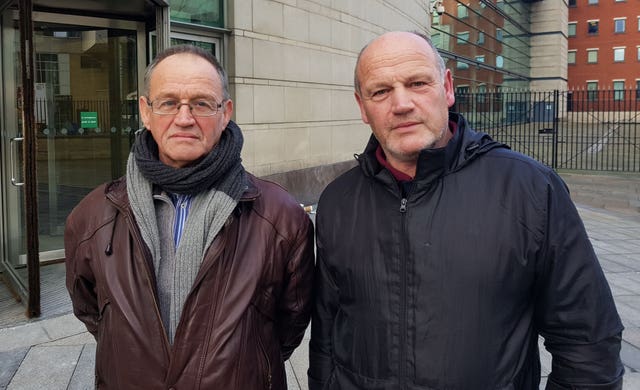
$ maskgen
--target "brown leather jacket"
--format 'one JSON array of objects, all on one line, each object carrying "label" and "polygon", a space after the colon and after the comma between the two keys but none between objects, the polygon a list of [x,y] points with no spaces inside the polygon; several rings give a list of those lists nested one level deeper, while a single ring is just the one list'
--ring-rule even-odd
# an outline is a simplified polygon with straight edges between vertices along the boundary
[{"label": "brown leather jacket", "polygon": [[207,251],[194,285],[186,300],[173,345],[169,344],[158,309],[155,278],[149,249],[143,242],[128,201],[125,181],[121,179],[97,188],[81,201],[68,217],[65,233],[67,276],[66,281],[76,315],[96,338],[96,389],[287,389],[284,362],[301,342],[309,320],[314,257],[312,223],[300,206],[279,186],[248,175],[250,184],[234,212]]}]

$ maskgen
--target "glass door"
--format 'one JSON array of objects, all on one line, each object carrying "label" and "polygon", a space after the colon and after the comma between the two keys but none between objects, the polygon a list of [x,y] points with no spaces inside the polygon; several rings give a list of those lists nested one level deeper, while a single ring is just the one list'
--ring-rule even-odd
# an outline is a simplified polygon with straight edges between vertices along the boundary
[{"label": "glass door", "polygon": [[[128,153],[138,124],[137,93],[144,65],[144,25],[137,22],[34,12],[33,17],[35,124],[37,147],[37,196],[39,253],[42,284],[49,283],[64,286],[64,258],[63,235],[66,217],[81,198],[98,185],[124,174]],[[22,108],[19,103],[21,91],[20,39],[16,11],[7,10],[2,13],[2,107],[4,114],[0,123],[2,130],[0,172],[2,176],[2,268],[21,295],[28,294],[25,235],[25,208],[22,190]],[[43,311],[46,292],[43,287]]]}]

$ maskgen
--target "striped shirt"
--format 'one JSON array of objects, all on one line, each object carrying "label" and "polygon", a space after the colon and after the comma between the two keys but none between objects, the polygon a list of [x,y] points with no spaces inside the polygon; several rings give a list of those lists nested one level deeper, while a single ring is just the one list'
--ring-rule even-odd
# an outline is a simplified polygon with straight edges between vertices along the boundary
[{"label": "striped shirt", "polygon": [[177,250],[186,222],[188,215],[192,199],[192,195],[181,194],[177,194],[169,193],[175,207],[176,212],[174,222],[173,232],[174,240],[174,246],[176,250]]}]

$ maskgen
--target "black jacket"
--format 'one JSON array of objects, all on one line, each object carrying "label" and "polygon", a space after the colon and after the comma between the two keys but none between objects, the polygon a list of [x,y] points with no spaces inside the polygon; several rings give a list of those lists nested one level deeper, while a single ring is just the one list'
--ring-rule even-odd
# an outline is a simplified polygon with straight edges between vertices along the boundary
[{"label": "black jacket", "polygon": [[317,219],[317,242],[316,299],[312,322],[309,379],[310,389],[460,389],[538,389],[540,378],[538,336],[542,335],[553,358],[547,389],[588,389],[597,384],[609,384],[597,389],[621,389],[623,369],[619,356],[622,326],[607,283],[578,214],[562,181],[552,170],[470,129],[463,117],[452,113],[449,119],[458,125],[453,138],[445,148],[421,152],[416,176],[406,198],[390,172],[380,166],[373,154],[379,143],[372,137],[364,153],[358,157],[359,166],[345,173],[326,188],[319,201]]}]

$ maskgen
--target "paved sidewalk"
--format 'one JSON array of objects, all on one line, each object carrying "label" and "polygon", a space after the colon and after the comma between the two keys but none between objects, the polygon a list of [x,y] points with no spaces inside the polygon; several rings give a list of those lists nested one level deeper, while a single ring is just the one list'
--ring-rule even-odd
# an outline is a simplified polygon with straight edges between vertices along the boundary
[{"label": "paved sidewalk", "polygon": [[[71,313],[54,318],[31,322],[0,330],[0,390],[56,389],[92,389],[95,348],[95,342],[82,325]],[[584,207],[578,207],[612,289],[620,315],[626,328],[623,334],[622,358],[626,368],[624,390],[640,390],[640,215],[620,214],[614,212]],[[289,386],[291,390],[307,390],[306,371],[308,364],[308,346],[309,336],[308,331],[303,343],[295,352],[286,366]],[[550,372],[550,356],[544,352],[542,359],[544,376]],[[544,389],[545,377],[540,387]]]}]

